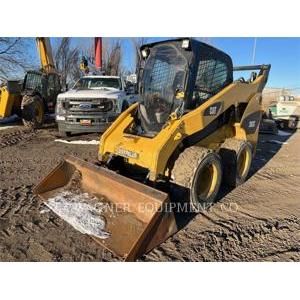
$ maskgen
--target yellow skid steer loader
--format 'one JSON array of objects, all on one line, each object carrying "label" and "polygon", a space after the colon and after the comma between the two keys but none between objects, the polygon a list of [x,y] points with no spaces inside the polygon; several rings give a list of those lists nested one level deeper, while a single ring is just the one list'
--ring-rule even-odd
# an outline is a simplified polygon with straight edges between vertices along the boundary
[{"label": "yellow skid steer loader", "polygon": [[[221,183],[236,186],[242,183],[246,180],[256,148],[261,112],[262,91],[267,82],[270,65],[261,65],[241,67],[233,67],[231,58],[220,50],[194,39],[182,38],[144,45],[140,49],[143,58],[139,73],[139,89],[141,101],[129,107],[101,136],[98,155],[99,165],[94,165],[73,157],[68,157],[58,166],[35,188],[35,192],[59,215],[79,230],[90,235],[103,246],[127,261],[135,260],[161,243],[178,230],[177,213],[197,212],[210,206],[216,199]],[[234,80],[233,75],[234,71],[252,71],[249,79],[241,78]]]}]

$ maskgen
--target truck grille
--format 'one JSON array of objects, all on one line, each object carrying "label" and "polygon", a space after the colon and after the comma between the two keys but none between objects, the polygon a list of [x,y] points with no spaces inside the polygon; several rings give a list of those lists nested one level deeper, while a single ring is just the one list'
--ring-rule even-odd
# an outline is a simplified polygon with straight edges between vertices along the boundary
[{"label": "truck grille", "polygon": [[110,99],[105,98],[102,98],[98,99],[69,99],[65,101],[63,105],[65,109],[69,112],[73,113],[77,113],[81,112],[88,113],[107,112],[113,110],[114,106],[114,101]]}]

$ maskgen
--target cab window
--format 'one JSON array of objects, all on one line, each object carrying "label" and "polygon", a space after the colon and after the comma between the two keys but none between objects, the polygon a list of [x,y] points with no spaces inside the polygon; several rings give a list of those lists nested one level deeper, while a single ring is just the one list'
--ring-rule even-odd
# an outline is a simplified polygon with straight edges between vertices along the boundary
[{"label": "cab window", "polygon": [[199,105],[220,91],[224,87],[229,84],[232,80],[232,68],[230,68],[230,64],[222,57],[218,58],[214,53],[209,53],[200,59],[199,65],[198,69],[195,83],[195,87],[193,95],[195,102]]}]

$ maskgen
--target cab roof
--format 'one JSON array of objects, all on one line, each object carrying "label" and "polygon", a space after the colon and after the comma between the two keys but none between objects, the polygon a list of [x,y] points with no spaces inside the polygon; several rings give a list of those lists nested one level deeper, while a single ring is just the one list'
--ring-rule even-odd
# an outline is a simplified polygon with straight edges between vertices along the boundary
[{"label": "cab roof", "polygon": [[100,75],[86,75],[80,78],[115,78],[119,79],[121,77],[119,76],[114,76]]},{"label": "cab roof", "polygon": [[216,53],[217,56],[222,56],[227,58],[232,64],[232,60],[230,56],[221,50],[194,38],[186,37],[181,37],[183,38],[170,39],[151,43],[145,44],[140,47],[140,51],[141,51],[146,48],[150,48],[157,45],[162,44],[173,43],[177,43],[177,44],[183,41],[184,40],[189,40],[190,42],[190,46],[189,50],[193,52],[196,55],[203,51],[212,52]]}]

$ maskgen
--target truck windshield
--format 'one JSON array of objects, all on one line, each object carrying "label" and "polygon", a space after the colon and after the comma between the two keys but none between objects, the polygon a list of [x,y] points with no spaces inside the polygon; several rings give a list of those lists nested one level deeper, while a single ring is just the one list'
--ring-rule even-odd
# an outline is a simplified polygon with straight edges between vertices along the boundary
[{"label": "truck windshield", "polygon": [[78,80],[76,84],[74,85],[73,89],[93,89],[110,88],[121,89],[121,82],[119,78],[103,77],[96,78],[90,77],[86,77]]},{"label": "truck windshield", "polygon": [[147,113],[147,118],[153,126],[153,129],[159,127],[166,122],[171,112],[175,110],[178,105],[181,101],[176,100],[175,96],[178,91],[183,92],[187,64],[187,60],[175,45],[169,44],[164,44],[158,45],[150,49],[150,53],[144,67],[142,82],[142,92],[143,104]]}]

